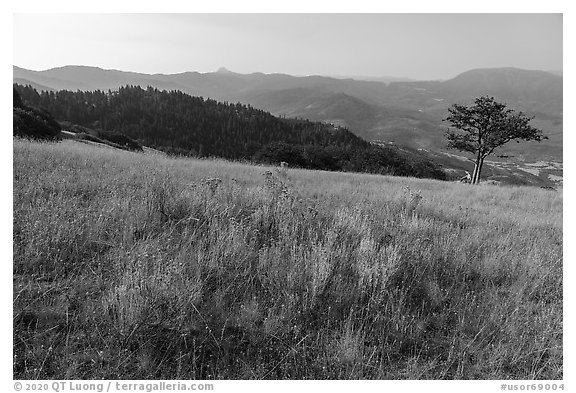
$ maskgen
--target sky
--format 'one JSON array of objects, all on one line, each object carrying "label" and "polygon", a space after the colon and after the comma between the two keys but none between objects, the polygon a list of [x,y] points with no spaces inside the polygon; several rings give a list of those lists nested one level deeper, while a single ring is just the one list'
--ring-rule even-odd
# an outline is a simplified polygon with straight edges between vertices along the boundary
[{"label": "sky", "polygon": [[13,14],[13,64],[27,69],[40,70],[67,65],[84,65],[127,71],[170,74],[188,71],[210,72],[222,67],[241,73],[260,72],[305,75],[390,76],[424,80],[451,78],[462,72],[476,68],[509,67],[545,70],[562,70],[562,14],[370,14]]}]

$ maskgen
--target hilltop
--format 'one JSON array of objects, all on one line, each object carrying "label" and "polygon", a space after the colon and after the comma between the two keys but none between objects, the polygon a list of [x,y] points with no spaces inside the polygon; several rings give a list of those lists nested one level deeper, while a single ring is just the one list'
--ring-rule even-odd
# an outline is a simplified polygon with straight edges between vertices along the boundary
[{"label": "hilltop", "polygon": [[[305,88],[299,88],[273,93],[256,92],[250,97],[253,102],[273,112],[283,112],[279,118],[249,105],[234,104],[190,96],[181,92],[127,86],[113,91],[44,91],[40,93],[31,86],[15,85],[25,100],[54,114],[61,124],[75,124],[81,138],[116,145],[137,147],[138,144],[176,154],[211,156],[271,163],[285,162],[303,168],[384,173],[408,176],[455,179],[472,170],[473,162],[468,158],[434,148],[444,139],[431,118],[424,119],[421,112],[408,109],[389,110],[366,102],[345,93],[327,93]],[[498,161],[497,157],[486,167],[485,178],[507,184],[527,184],[556,187],[562,179],[562,164],[545,160],[524,165],[508,160]],[[387,139],[367,142],[349,130],[379,126],[383,120],[386,124]],[[67,131],[73,131],[70,125],[65,125]],[[296,114],[302,115],[298,121]]]},{"label": "hilltop", "polygon": [[425,179],[264,167],[216,160],[166,157],[104,148],[66,141],[57,144],[14,140],[14,379],[539,379],[563,379],[562,194],[531,187],[472,186]]}]

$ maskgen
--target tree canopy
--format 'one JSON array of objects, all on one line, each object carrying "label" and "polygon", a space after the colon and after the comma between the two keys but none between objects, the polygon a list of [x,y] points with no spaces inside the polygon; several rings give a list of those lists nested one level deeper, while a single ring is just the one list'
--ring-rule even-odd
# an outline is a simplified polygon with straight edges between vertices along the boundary
[{"label": "tree canopy", "polygon": [[507,108],[506,104],[497,102],[494,97],[482,96],[474,100],[474,104],[470,106],[455,104],[448,109],[449,115],[443,120],[450,123],[452,127],[445,133],[448,141],[448,147],[475,154],[475,166],[471,181],[474,185],[479,182],[484,158],[493,153],[495,149],[513,140],[536,141],[547,139],[540,130],[530,125],[532,118],[521,112]]}]

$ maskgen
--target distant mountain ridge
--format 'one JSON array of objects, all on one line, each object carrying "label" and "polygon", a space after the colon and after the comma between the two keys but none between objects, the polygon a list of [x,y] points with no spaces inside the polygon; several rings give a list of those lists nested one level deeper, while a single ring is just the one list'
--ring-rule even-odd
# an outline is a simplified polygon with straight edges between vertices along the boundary
[{"label": "distant mountain ridge", "polygon": [[370,81],[386,83],[397,82],[411,82],[416,81],[416,79],[410,78],[399,77],[387,76],[373,76],[351,75],[329,75],[329,77],[340,79],[349,79],[365,81]]},{"label": "distant mountain ridge", "polygon": [[239,74],[223,68],[211,73],[187,72],[176,74],[147,74],[80,66],[66,66],[43,71],[32,71],[14,66],[14,82],[31,85],[45,90],[114,90],[126,85],[181,91],[192,95],[206,97],[227,102],[241,102],[280,116],[297,117],[343,125],[365,139],[386,141],[417,148],[444,150],[443,133],[447,126],[441,121],[452,103],[468,104],[478,95],[490,95],[508,104],[510,108],[523,111],[535,117],[534,124],[542,129],[550,139],[539,144],[508,145],[504,152],[526,159],[547,159],[562,160],[562,90],[563,78],[550,72],[525,70],[514,68],[477,69],[468,71],[446,81],[400,81],[387,83],[373,81],[317,76],[298,77],[285,74]]}]

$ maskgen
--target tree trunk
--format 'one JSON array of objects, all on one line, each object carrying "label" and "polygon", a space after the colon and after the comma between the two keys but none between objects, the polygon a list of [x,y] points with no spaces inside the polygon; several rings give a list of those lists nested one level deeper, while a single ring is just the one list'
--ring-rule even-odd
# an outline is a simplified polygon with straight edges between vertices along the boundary
[{"label": "tree trunk", "polygon": [[471,184],[476,184],[479,182],[481,166],[481,156],[480,151],[478,151],[475,163],[474,170],[471,181]]},{"label": "tree trunk", "polygon": [[484,161],[484,157],[481,157],[479,163],[478,167],[477,180],[476,184],[479,184],[480,182],[480,177]]},{"label": "tree trunk", "polygon": [[470,184],[475,184],[475,181],[477,173],[478,167],[478,163],[475,163],[473,172],[471,177]]}]

